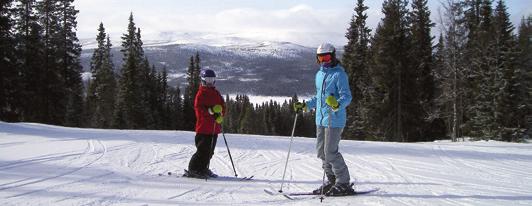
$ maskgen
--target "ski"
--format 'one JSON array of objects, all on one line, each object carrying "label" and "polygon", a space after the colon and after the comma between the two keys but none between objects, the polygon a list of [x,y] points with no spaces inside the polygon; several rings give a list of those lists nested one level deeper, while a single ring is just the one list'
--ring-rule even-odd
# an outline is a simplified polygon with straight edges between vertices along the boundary
[{"label": "ski", "polygon": [[[334,197],[351,196],[362,195],[371,193],[375,192],[379,190],[380,189],[376,188],[375,189],[360,191],[355,191],[354,193],[344,194],[346,195],[328,196],[329,197]],[[294,193],[289,193],[286,195],[293,196],[318,196],[322,194],[315,194],[311,192],[296,192]]]},{"label": "ski", "polygon": [[254,176],[255,175],[250,176],[240,177],[222,176],[211,177],[199,176],[187,176],[188,172],[187,170],[183,170],[186,172],[184,174],[180,176],[176,173],[170,172],[163,173],[159,173],[158,176],[172,176],[189,178],[213,180],[218,180],[222,181],[225,180],[229,180],[248,181],[253,180]]},{"label": "ski", "polygon": [[293,200],[295,199],[291,197],[287,194],[280,192],[276,192],[266,189],[264,189],[265,192],[270,195],[275,196],[280,195],[288,199]]},{"label": "ski", "polygon": [[[245,177],[240,177],[224,176],[220,176],[216,178],[211,178],[214,180],[231,180],[248,181],[253,180],[254,175],[248,177],[247,176]],[[209,179],[211,179],[210,177]]]},{"label": "ski", "polygon": [[[300,198],[295,198],[293,197],[300,196],[313,196],[313,198],[315,198],[321,196],[321,194],[315,194],[311,192],[300,192],[288,193],[276,192],[268,189],[264,189],[265,192],[270,195],[275,196],[279,195],[287,198],[288,199],[293,200],[302,199]],[[331,196],[325,196],[328,197],[339,197],[354,196],[368,194],[375,192],[379,190],[380,189],[376,188],[375,189],[360,191],[356,191],[353,193],[343,195]]]}]

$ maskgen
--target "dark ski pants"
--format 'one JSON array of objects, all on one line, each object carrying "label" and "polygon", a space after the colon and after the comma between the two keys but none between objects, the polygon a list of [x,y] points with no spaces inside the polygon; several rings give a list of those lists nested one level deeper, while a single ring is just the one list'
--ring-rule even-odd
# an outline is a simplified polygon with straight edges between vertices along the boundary
[{"label": "dark ski pants", "polygon": [[191,171],[203,172],[207,170],[211,159],[213,155],[217,140],[217,134],[213,135],[203,134],[196,134],[195,139],[195,143],[197,150],[193,155],[189,163],[188,170]]}]

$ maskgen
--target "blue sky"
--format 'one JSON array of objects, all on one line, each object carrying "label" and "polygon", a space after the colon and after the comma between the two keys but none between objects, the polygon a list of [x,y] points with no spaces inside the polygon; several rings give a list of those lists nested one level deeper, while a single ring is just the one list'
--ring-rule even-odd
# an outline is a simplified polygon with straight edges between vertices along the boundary
[{"label": "blue sky", "polygon": [[[297,43],[307,46],[313,46],[325,41],[331,42],[337,45],[343,45],[346,41],[344,36],[353,12],[356,0],[249,0],[199,0],[193,1],[171,0],[78,0],[74,3],[80,12],[78,16],[78,35],[80,39],[95,38],[99,23],[103,22],[108,32],[113,39],[118,39],[126,30],[129,13],[133,12],[137,26],[142,29],[143,40],[169,38],[174,34],[185,33],[217,35],[276,41],[288,41]],[[506,0],[514,25],[518,25],[520,18],[524,15],[532,14],[532,0]],[[376,26],[382,17],[381,10],[382,0],[367,0],[366,4],[371,8],[367,11],[369,16],[368,25],[372,28]],[[438,23],[440,2],[445,0],[429,0],[433,21]],[[437,34],[438,28],[434,28]]]}]

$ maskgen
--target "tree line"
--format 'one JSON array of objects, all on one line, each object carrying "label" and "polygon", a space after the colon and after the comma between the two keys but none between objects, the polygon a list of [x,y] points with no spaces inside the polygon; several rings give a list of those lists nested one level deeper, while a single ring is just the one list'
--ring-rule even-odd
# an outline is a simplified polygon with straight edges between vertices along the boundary
[{"label": "tree line", "polygon": [[0,2],[0,63],[1,67],[0,74],[0,116],[2,120],[15,121],[26,121],[73,126],[80,126],[82,117],[83,89],[81,75],[81,66],[79,60],[81,48],[75,32],[77,23],[76,16],[78,12],[73,5],[73,0],[65,0],[43,1],[26,0],[16,1],[9,0]]},{"label": "tree line", "polygon": [[[79,60],[81,46],[76,36],[76,16],[79,11],[74,8],[72,0],[46,0],[40,1],[23,0],[19,1],[2,1],[0,6],[1,56],[2,65],[0,87],[0,119],[4,121],[22,121],[80,127],[128,129],[153,129],[194,130],[195,124],[194,99],[200,83],[200,57],[198,53],[191,56],[187,74],[187,85],[182,95],[180,88],[168,85],[167,68],[157,69],[152,65],[144,54],[141,29],[137,27],[131,14],[126,32],[122,36],[121,49],[123,64],[117,66],[113,64],[111,50],[113,46],[103,24],[99,24],[96,38],[97,46],[93,52],[90,64],[90,76],[85,89],[81,76],[81,66]],[[223,128],[228,132],[251,134],[290,135],[292,114],[291,103],[280,104],[274,101],[260,105],[252,105],[246,95],[238,95],[235,100],[226,96],[227,116]],[[310,136],[315,132],[304,128],[304,120],[313,121],[308,114],[299,120],[298,135]]]},{"label": "tree line", "polygon": [[430,34],[435,24],[430,19],[430,11],[427,5],[427,0],[412,0],[410,8],[407,0],[385,0],[381,9],[384,15],[373,35],[366,25],[367,16],[365,12],[368,8],[362,0],[358,0],[346,36],[348,40],[342,60],[350,77],[350,84],[354,99],[349,108],[347,132],[355,139],[398,141],[429,141],[440,138],[450,138],[454,140],[466,136],[478,139],[493,139],[509,141],[515,141],[524,136],[525,130],[530,128],[531,121],[532,46],[532,16],[523,17],[516,34],[504,1],[498,0],[494,6],[494,0],[448,0],[442,3],[443,12],[440,16],[441,33],[436,40]]},{"label": "tree line", "polygon": [[[366,25],[368,8],[362,0],[357,0],[346,36],[348,42],[341,60],[349,76],[353,100],[348,109],[348,120],[343,137],[348,139],[414,142],[448,138],[455,139],[466,136],[484,139],[490,138],[516,142],[530,126],[531,117],[532,49],[532,16],[524,17],[516,33],[503,0],[499,0],[493,8],[493,0],[448,0],[442,4],[443,12],[440,16],[441,33],[436,40],[430,35],[435,23],[431,21],[427,0],[412,0],[411,4],[406,0],[385,0],[382,7],[383,18],[373,33]],[[158,69],[151,65],[144,54],[141,29],[136,27],[131,13],[126,32],[121,36],[123,65],[115,66],[111,60],[111,42],[102,22],[98,27],[97,46],[93,53],[90,65],[91,77],[85,88],[82,82],[79,58],[81,46],[75,32],[77,11],[72,4],[73,0],[9,0],[0,2],[0,41],[1,45],[0,96],[0,119],[6,121],[23,121],[81,127],[105,128],[194,130],[195,122],[193,102],[200,83],[199,77],[201,60],[198,53],[191,56],[187,72],[187,85],[182,94],[180,88],[168,85],[166,68]],[[298,100],[297,95],[282,103],[271,101],[253,106],[246,95],[238,95],[234,100],[226,96],[227,115],[223,124],[224,132],[273,135],[290,135],[294,116],[292,104]],[[313,137],[315,133],[314,113],[304,113],[298,120],[296,135]]]}]

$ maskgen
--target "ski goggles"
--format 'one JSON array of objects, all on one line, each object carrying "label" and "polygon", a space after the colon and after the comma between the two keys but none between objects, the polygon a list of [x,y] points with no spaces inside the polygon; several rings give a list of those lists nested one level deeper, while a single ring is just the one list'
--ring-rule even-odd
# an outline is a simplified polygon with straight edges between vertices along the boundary
[{"label": "ski goggles", "polygon": [[202,80],[204,82],[207,84],[210,84],[211,85],[215,83],[216,77],[203,77]]},{"label": "ski goggles", "polygon": [[321,62],[330,62],[332,59],[332,55],[330,54],[318,54],[317,57],[318,61]]}]

